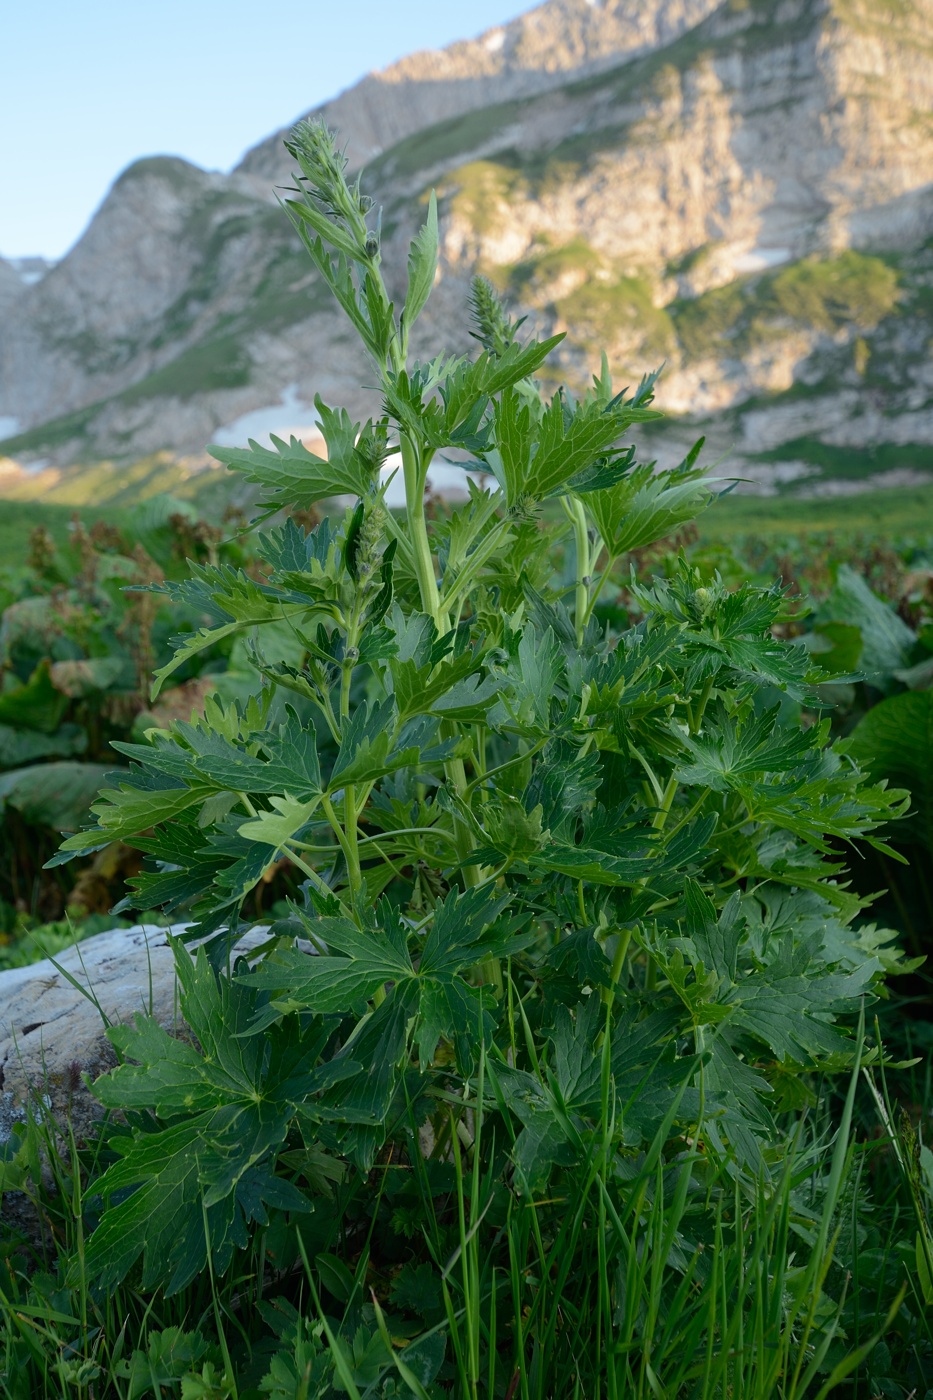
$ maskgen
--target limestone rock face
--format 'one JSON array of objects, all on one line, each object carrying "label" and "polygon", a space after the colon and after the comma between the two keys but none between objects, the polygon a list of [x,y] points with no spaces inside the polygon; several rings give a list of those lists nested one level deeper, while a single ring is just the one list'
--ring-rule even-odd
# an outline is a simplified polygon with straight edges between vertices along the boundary
[{"label": "limestone rock face", "polygon": [[[105,1033],[106,1025],[130,1022],[138,1011],[154,1016],[166,1029],[181,1028],[173,954],[166,933],[183,931],[140,926],[103,932],[67,950],[54,960],[0,972],[0,1144],[8,1138],[14,1123],[23,1119],[27,1103],[36,1096],[58,1125],[70,1124],[79,1139],[102,1110],[84,1085],[84,1075],[92,1080],[116,1063],[114,1051]],[[246,954],[264,940],[267,931],[257,928],[244,937],[235,950]]]},{"label": "limestone rock face", "polygon": [[[553,369],[553,382],[586,383],[602,347],[625,380],[666,361],[658,405],[689,418],[756,472],[756,454],[785,450],[795,463],[806,450],[796,438],[766,447],[742,424],[747,400],[781,402],[818,386],[825,402],[857,403],[850,439],[867,450],[901,442],[912,462],[930,442],[933,240],[933,0],[550,0],[510,23],[439,52],[419,53],[367,78],[320,110],[340,131],[352,167],[367,165],[367,188],[384,204],[384,264],[393,294],[403,295],[406,252],[432,186],[439,192],[442,271],[414,349],[471,349],[462,311],[471,275],[482,270],[540,330],[568,332]],[[313,433],[315,392],[360,414],[379,408],[361,389],[372,373],[272,196],[291,176],[280,133],[255,147],[231,175],[210,174],[175,159],[144,160],[123,173],[73,252],[35,285],[16,289],[0,275],[0,420],[17,419],[21,432],[0,445],[0,453],[24,464],[41,457],[57,468],[105,457],[126,460],[163,449],[190,456],[241,418],[283,402],[300,403]],[[656,448],[681,444],[676,423]]]},{"label": "limestone rock face", "polygon": [[[459,41],[442,50],[416,52],[382,71],[373,73],[319,109],[326,122],[339,130],[351,168],[360,168],[416,132],[482,108],[552,90],[571,77],[576,80],[676,40],[718,8],[718,0],[549,0],[509,23],[492,28],[477,39]],[[252,149],[237,169],[268,184],[289,178],[291,168],[281,143],[288,133],[284,129]]]}]

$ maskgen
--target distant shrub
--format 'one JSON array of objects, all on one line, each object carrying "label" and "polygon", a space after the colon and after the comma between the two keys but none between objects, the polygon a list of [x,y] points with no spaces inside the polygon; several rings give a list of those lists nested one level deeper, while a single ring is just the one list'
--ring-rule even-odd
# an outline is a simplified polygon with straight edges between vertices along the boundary
[{"label": "distant shrub", "polygon": [[880,259],[848,250],[834,258],[825,260],[807,260],[794,264],[777,274],[772,285],[774,299],[781,312],[799,323],[829,332],[848,324],[870,330],[895,308],[898,295],[898,279],[895,271]]}]

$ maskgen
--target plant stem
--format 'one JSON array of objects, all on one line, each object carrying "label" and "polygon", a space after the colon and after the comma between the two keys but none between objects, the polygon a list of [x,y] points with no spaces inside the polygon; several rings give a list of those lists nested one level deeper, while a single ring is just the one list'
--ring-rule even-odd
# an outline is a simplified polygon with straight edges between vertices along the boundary
[{"label": "plant stem", "polygon": [[[347,865],[348,881],[351,894],[355,896],[360,888],[361,880],[358,849],[355,842],[356,832],[355,816],[348,822],[347,815],[350,810],[349,796],[352,790],[349,785],[344,791],[344,812],[346,831],[340,823],[330,799],[326,797],[322,798],[322,807],[339,843]],[[351,840],[350,830],[352,826],[354,839]]]},{"label": "plant stem", "polygon": [[[439,632],[444,633],[448,627],[448,617],[441,603],[424,512],[422,462],[421,455],[409,436],[403,432],[400,437],[406,493],[407,511],[416,571],[423,608],[432,618]],[[466,799],[468,786],[463,759],[453,757],[444,765],[447,778],[459,797]],[[455,815],[455,836],[461,861],[465,861],[472,853],[474,846],[470,829]],[[480,966],[483,976],[501,992],[503,985],[499,959],[487,957]],[[463,864],[463,882],[469,887],[480,884],[484,873],[475,865]],[[457,731],[452,725],[444,724],[440,733],[451,738]]]},{"label": "plant stem", "polygon": [[413,560],[423,608],[432,618],[440,634],[447,630],[447,618],[441,606],[434,565],[424,513],[424,477],[420,452],[408,434],[399,434],[406,494],[407,516],[413,549]]},{"label": "plant stem", "polygon": [[576,498],[570,498],[565,507],[572,524],[574,537],[576,560],[575,625],[576,640],[578,647],[582,645],[589,610],[590,560],[590,544],[585,509],[582,502]]},{"label": "plant stem", "polygon": [[490,530],[488,535],[464,561],[448,592],[444,593],[441,604],[447,614],[454,613],[458,616],[462,601],[462,595],[468,591],[479,570],[493,555],[500,544],[500,536],[509,526],[509,520],[503,517]]}]

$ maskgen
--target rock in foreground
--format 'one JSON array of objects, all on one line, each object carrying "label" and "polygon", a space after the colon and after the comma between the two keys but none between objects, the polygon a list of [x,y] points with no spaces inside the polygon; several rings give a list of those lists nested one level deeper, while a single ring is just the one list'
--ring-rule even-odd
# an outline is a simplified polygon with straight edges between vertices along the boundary
[{"label": "rock in foreground", "polygon": [[[37,1094],[60,1126],[69,1121],[79,1139],[102,1110],[84,1084],[85,1074],[92,1080],[116,1063],[116,1055],[106,1035],[106,1025],[130,1021],[139,1010],[153,1015],[165,1028],[181,1027],[173,954],[167,935],[182,932],[184,924],[167,929],[140,925],[107,931],[79,943],[56,958],[0,973],[0,1148],[9,1137],[13,1125],[24,1118],[28,1098]],[[247,952],[265,939],[267,930],[259,927],[247,933],[237,946],[237,952]]]}]

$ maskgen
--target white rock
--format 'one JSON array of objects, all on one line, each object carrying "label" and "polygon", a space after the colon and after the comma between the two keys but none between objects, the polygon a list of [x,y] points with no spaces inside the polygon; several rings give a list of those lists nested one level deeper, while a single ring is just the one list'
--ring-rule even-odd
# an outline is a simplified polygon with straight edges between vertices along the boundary
[{"label": "white rock", "polygon": [[[68,949],[55,958],[0,973],[0,1147],[9,1136],[14,1123],[23,1119],[26,1104],[37,1095],[59,1125],[69,1122],[79,1138],[102,1111],[84,1084],[83,1075],[92,1079],[115,1064],[116,1057],[106,1034],[106,1024],[128,1023],[139,1010],[152,1015],[166,1028],[181,1027],[174,959],[167,935],[183,933],[184,924],[165,929],[145,925],[106,931]],[[236,945],[236,952],[248,952],[265,940],[267,929],[260,927],[250,930]]]}]

